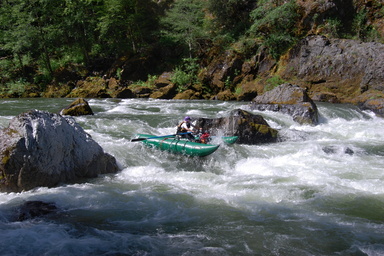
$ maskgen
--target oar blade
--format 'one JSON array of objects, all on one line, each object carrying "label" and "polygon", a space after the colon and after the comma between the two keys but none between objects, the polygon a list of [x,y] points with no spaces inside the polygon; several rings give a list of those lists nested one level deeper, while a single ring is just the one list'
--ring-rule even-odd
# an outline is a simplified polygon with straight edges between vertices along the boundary
[{"label": "oar blade", "polygon": [[147,138],[138,138],[134,139],[131,139],[131,142],[134,142],[147,140]]}]

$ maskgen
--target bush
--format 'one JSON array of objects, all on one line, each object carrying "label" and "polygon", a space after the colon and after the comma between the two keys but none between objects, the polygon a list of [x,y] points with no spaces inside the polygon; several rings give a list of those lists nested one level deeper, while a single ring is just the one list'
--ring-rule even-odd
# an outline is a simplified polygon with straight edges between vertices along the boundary
[{"label": "bush", "polygon": [[264,92],[269,91],[273,89],[282,84],[286,83],[285,79],[284,81],[280,76],[275,75],[270,78],[266,80],[266,84],[264,88]]},{"label": "bush", "polygon": [[21,79],[17,80],[19,81],[15,81],[7,83],[6,93],[10,95],[19,96],[21,96],[25,91],[26,86],[28,85],[25,80]]},{"label": "bush", "polygon": [[[368,22],[368,14],[366,10],[362,10],[357,13],[354,18],[352,28],[353,26],[353,31],[355,31],[357,39],[359,39],[366,42],[372,41],[376,41],[380,42],[380,35],[378,31]],[[382,7],[382,11],[384,12],[384,7]]]},{"label": "bush", "polygon": [[341,21],[339,19],[335,18],[328,18],[322,26],[319,26],[323,29],[323,33],[327,35],[328,37],[333,38],[337,38],[339,35],[339,31],[342,25]]},{"label": "bush", "polygon": [[199,70],[199,66],[197,62],[197,59],[193,58],[186,58],[184,59],[183,60],[183,64],[180,66],[175,68],[172,75],[171,80],[174,84],[178,86],[178,91],[181,92],[187,89],[188,87],[189,86],[199,82],[197,76]]},{"label": "bush", "polygon": [[277,59],[282,54],[291,46],[296,42],[295,32],[294,26],[299,16],[297,12],[298,7],[294,1],[290,1],[278,6],[273,5],[270,1],[260,1],[259,7],[252,11],[251,16],[254,21],[253,25],[251,27],[250,32],[261,38],[263,45],[267,46],[273,58]]},{"label": "bush", "polygon": [[269,52],[274,59],[278,59],[287,49],[295,43],[296,39],[290,35],[288,34],[282,34],[274,33],[265,38],[265,40],[263,44],[269,49]]}]

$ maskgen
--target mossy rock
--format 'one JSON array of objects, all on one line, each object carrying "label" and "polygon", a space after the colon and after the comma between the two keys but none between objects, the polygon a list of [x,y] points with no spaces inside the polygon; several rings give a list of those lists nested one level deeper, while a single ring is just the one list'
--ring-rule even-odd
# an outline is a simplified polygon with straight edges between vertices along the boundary
[{"label": "mossy rock", "polygon": [[85,99],[81,98],[79,98],[73,102],[67,107],[62,110],[61,110],[60,114],[63,115],[77,116],[88,115],[92,115],[94,114],[88,103]]}]

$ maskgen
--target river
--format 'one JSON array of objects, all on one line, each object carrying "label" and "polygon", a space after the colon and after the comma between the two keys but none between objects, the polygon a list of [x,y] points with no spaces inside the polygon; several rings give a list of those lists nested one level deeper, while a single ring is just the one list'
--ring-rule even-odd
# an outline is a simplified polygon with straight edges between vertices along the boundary
[{"label": "river", "polygon": [[[248,102],[190,101],[133,99],[90,99],[89,103],[96,115],[74,118],[108,153],[115,157],[122,169],[120,173],[101,176],[81,184],[67,184],[54,188],[42,188],[20,193],[0,193],[0,255],[169,255],[296,255],[384,255],[384,120],[369,112],[363,112],[353,106],[317,103],[320,114],[320,124],[316,126],[300,125],[294,122],[290,116],[271,112],[252,112],[262,115],[271,126],[279,130],[281,142],[259,145],[221,145],[215,153],[203,158],[182,157],[146,147],[140,142],[130,142],[136,133],[148,133],[157,135],[174,134],[177,123],[185,116],[210,118],[227,115],[232,109],[240,108],[249,111]],[[31,109],[45,110],[57,113],[74,99],[1,99],[0,127],[6,127],[14,116]],[[57,214],[21,222],[14,221],[15,209],[29,199],[55,203],[60,210]]]}]

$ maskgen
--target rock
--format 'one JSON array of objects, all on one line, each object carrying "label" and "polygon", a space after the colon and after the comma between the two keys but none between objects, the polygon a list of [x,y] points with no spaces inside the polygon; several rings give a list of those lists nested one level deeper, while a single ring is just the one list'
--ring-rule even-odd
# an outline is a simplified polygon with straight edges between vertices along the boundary
[{"label": "rock", "polygon": [[118,171],[118,167],[114,157],[104,152],[102,148],[77,124],[73,118],[36,110],[33,110],[22,114],[12,119],[8,127],[0,131],[0,191],[5,192],[18,192],[43,186],[48,187],[53,187],[63,183],[68,183],[84,181],[84,178],[96,178],[99,174],[114,173]]},{"label": "rock", "polygon": [[376,114],[377,116],[384,117],[384,98],[379,98],[375,99],[369,99],[360,105],[360,108],[364,110],[370,110]]},{"label": "rock", "polygon": [[161,88],[154,92],[150,95],[150,98],[161,99],[171,99],[176,96],[177,92],[177,86],[173,84],[170,84],[164,87],[161,87]]},{"label": "rock", "polygon": [[196,127],[201,127],[205,131],[209,131],[213,135],[240,136],[236,143],[243,144],[255,144],[275,142],[277,138],[278,131],[270,127],[261,115],[255,115],[240,109],[236,109],[231,111],[229,117],[214,118],[216,119],[199,118],[196,123]]},{"label": "rock", "polygon": [[113,90],[115,91],[119,89],[120,85],[119,81],[117,79],[113,78],[108,78],[110,79],[103,79],[107,81],[105,82],[108,82],[108,86],[107,86],[109,90]]},{"label": "rock", "polygon": [[242,69],[243,61],[243,56],[242,56],[234,51],[229,50],[224,53],[217,56],[217,52],[213,48],[211,55],[214,55],[211,62],[208,65],[199,75],[199,80],[211,85],[209,86],[214,90],[214,94],[224,90],[226,85],[227,81],[232,81]]},{"label": "rock", "polygon": [[173,99],[179,99],[177,100],[186,99],[200,99],[200,97],[199,93],[194,90],[190,89],[188,89],[184,91],[177,94],[176,95]]},{"label": "rock", "polygon": [[312,100],[317,101],[323,102],[336,103],[340,103],[340,101],[335,94],[331,93],[321,92],[317,92],[319,93],[314,93],[312,97],[311,96]]},{"label": "rock", "polygon": [[317,107],[313,101],[310,98],[306,92],[306,90],[296,85],[286,83],[279,86],[274,89],[254,98],[251,105],[251,109],[256,109],[262,111],[268,110],[271,111],[280,112],[291,115],[295,121],[301,124],[318,124],[318,112]]},{"label": "rock", "polygon": [[217,94],[214,98],[217,100],[227,101],[231,101],[236,100],[236,96],[228,89],[226,90],[221,92]]},{"label": "rock", "polygon": [[237,95],[237,100],[240,101],[250,101],[255,98],[258,94],[257,92],[256,85],[252,82],[247,82],[243,84],[238,86],[236,91],[238,92]]},{"label": "rock", "polygon": [[86,100],[82,98],[79,98],[73,102],[67,107],[61,110],[60,114],[63,115],[77,116],[86,115],[94,115],[94,114],[91,108]]},{"label": "rock", "polygon": [[75,88],[65,97],[72,98],[109,98],[111,97],[108,92],[108,84],[106,80],[100,77],[89,77],[85,80],[81,80],[76,83],[76,88]]},{"label": "rock", "polygon": [[152,93],[153,89],[149,87],[145,86],[131,86],[130,88],[134,94],[137,98],[148,98],[151,93]]},{"label": "rock", "polygon": [[122,99],[133,98],[135,97],[135,95],[129,88],[125,88],[117,92],[115,97],[118,98]]},{"label": "rock", "polygon": [[18,211],[18,214],[17,221],[23,221],[28,219],[32,219],[38,217],[39,217],[50,214],[56,213],[58,209],[54,203],[48,203],[40,201],[27,201],[22,205]]},{"label": "rock", "polygon": [[342,153],[350,155],[353,155],[354,153],[354,152],[351,148],[347,147],[346,148],[342,148],[335,146],[326,146],[321,149],[327,154],[331,154]]},{"label": "rock", "polygon": [[155,87],[160,88],[165,87],[171,84],[172,84],[171,79],[171,78],[173,74],[172,72],[163,72],[155,81]]},{"label": "rock", "polygon": [[288,60],[282,76],[287,77],[296,77],[299,85],[307,85],[312,92],[329,92],[335,94],[342,102],[355,103],[353,100],[363,92],[369,90],[373,90],[384,91],[384,71],[383,73],[384,59],[384,44],[369,42],[364,43],[355,40],[341,39],[329,39],[324,36],[309,36],[304,39],[293,48],[289,53]]}]

